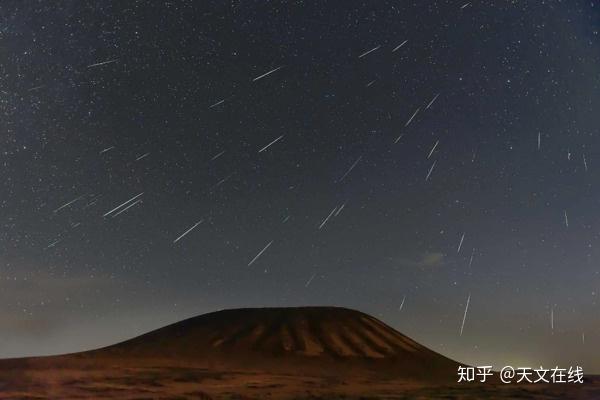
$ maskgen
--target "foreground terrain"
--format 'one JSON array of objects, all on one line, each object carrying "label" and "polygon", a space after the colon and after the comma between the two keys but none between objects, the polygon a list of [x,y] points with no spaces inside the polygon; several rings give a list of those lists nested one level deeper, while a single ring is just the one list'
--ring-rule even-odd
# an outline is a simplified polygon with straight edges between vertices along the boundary
[{"label": "foreground terrain", "polygon": [[235,371],[217,371],[189,366],[136,367],[112,365],[104,367],[70,368],[51,369],[41,368],[14,369],[10,371],[3,371],[0,377],[0,399],[225,399],[558,399],[600,399],[600,381],[587,380],[583,385],[564,384],[560,385],[504,385],[496,384],[474,385],[439,384],[396,379],[392,380],[365,379],[360,377],[311,376]]},{"label": "foreground terrain", "polygon": [[420,345],[371,316],[352,310],[324,307],[305,308],[229,310],[205,315],[180,322],[113,346],[88,352],[60,356],[4,360],[0,361],[0,399],[305,399],[594,399],[600,399],[600,379],[587,377],[584,384],[525,385],[483,384],[456,384],[456,363]]}]

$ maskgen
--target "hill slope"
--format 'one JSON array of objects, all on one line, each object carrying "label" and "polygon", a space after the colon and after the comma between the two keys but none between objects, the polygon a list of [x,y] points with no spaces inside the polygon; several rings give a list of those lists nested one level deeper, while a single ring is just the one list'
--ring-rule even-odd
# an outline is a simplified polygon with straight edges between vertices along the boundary
[{"label": "hill slope", "polygon": [[116,345],[94,351],[86,354],[140,359],[144,358],[171,359],[209,365],[227,365],[238,369],[273,368],[293,369],[306,368],[314,369],[332,365],[346,369],[376,368],[379,373],[389,373],[424,378],[428,375],[454,377],[458,364],[424,347],[373,317],[358,311],[334,307],[300,307],[296,308],[255,308],[218,311],[185,320],[159,329]]}]

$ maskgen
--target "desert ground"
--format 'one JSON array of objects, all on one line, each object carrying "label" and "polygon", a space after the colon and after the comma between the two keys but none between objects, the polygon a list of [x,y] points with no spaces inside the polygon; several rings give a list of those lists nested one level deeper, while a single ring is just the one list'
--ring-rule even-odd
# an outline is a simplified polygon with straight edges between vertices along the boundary
[{"label": "desert ground", "polygon": [[276,374],[242,371],[219,371],[189,366],[167,366],[149,367],[121,366],[117,364],[107,367],[86,365],[57,368],[47,367],[34,368],[25,366],[0,370],[0,399],[166,399],[363,399],[547,399],[600,399],[600,379],[587,377],[584,384],[524,385],[484,384],[455,384],[437,385],[433,383],[397,379],[381,380],[356,376],[317,376],[286,374]]}]

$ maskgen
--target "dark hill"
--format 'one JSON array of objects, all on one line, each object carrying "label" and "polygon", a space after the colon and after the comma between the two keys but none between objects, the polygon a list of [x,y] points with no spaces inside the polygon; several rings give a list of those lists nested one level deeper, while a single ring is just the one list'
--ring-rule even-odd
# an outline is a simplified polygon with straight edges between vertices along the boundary
[{"label": "dark hill", "polygon": [[137,360],[148,359],[176,360],[182,363],[192,363],[210,366],[225,366],[238,369],[298,369],[355,370],[367,370],[377,373],[424,378],[430,377],[455,377],[458,364],[426,348],[375,318],[359,311],[334,307],[299,307],[295,308],[255,308],[224,310],[195,317],[167,326],[118,344],[83,354],[89,356],[106,356]]}]

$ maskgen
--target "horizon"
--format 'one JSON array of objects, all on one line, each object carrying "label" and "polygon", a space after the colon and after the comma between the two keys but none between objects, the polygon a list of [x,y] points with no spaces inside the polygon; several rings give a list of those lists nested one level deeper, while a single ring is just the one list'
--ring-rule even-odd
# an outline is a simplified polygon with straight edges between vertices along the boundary
[{"label": "horizon", "polygon": [[[451,356],[429,344],[416,339],[407,334],[381,317],[377,316],[356,308],[351,308],[341,305],[301,305],[279,306],[260,306],[248,306],[217,309],[186,317],[168,322],[150,329],[142,330],[129,336],[121,338],[109,343],[101,341],[96,346],[92,347],[81,348],[77,350],[57,353],[38,354],[34,354],[12,357],[2,357],[0,359],[23,358],[35,357],[39,356],[43,357],[85,352],[100,349],[124,342],[141,336],[147,333],[188,320],[193,319],[207,315],[228,311],[254,310],[269,309],[304,309],[311,308],[334,309],[349,310],[374,317],[401,334],[415,341],[419,344],[435,352],[456,362],[461,365],[482,365],[487,363],[468,362]],[[535,368],[534,364],[521,363],[522,357],[513,358],[509,357],[504,358],[505,362],[494,365],[492,370],[497,371],[504,366],[509,365]],[[598,372],[592,372],[586,371],[585,376],[593,376],[600,375]],[[554,363],[560,365],[559,361]],[[547,363],[548,366],[553,363]]]}]

